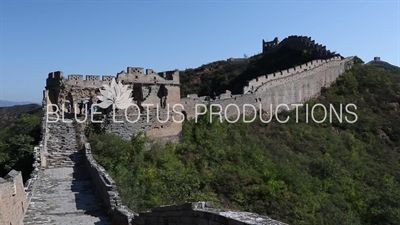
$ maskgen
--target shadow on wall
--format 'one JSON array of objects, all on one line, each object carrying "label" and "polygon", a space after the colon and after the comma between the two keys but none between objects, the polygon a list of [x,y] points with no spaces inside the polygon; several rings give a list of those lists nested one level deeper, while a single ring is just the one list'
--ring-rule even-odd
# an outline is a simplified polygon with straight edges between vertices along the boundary
[{"label": "shadow on wall", "polygon": [[72,175],[73,179],[71,187],[71,191],[75,194],[75,199],[76,209],[84,211],[84,214],[101,219],[97,222],[94,224],[110,224],[109,219],[106,212],[104,208],[102,208],[100,202],[97,198],[94,192],[91,181],[90,177],[85,169],[84,165],[83,156],[81,152],[75,152],[68,157],[74,162],[73,171]]}]

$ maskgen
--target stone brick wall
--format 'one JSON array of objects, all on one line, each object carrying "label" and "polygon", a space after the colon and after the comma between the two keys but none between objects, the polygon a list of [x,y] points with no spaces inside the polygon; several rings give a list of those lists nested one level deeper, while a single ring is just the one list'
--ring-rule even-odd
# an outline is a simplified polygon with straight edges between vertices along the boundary
[{"label": "stone brick wall", "polygon": [[155,84],[179,84],[179,70],[168,71],[157,73],[151,69],[146,69],[146,73],[144,73],[144,69],[139,67],[127,67],[127,71],[122,71],[116,74],[118,76],[104,75],[86,75],[84,80],[84,75],[76,74],[70,74],[65,78],[62,71],[57,71],[49,73],[46,82],[46,87],[58,87],[62,85],[62,81],[66,85],[81,89],[85,87],[95,88],[99,88],[104,84],[109,85],[112,79],[114,78],[118,81],[123,81],[127,83],[132,82],[132,83]]},{"label": "stone brick wall", "polygon": [[47,123],[46,112],[46,103],[44,98],[43,100],[43,115],[41,125],[41,132],[42,136],[39,145],[34,147],[34,151],[33,155],[34,159],[33,166],[33,170],[30,175],[30,178],[26,181],[25,186],[25,191],[27,203],[29,205],[32,194],[34,191],[36,187],[36,181],[40,178],[40,174],[41,170],[45,169],[46,163],[46,151],[48,132]]},{"label": "stone brick wall", "polygon": [[193,203],[188,203],[180,205],[176,205],[155,207],[149,212],[139,213],[139,216],[135,217],[132,223],[134,225],[145,225],[149,224],[156,225],[185,225],[189,224],[210,225],[246,225],[251,224],[258,225],[287,225],[287,224],[274,220],[268,217],[252,213],[219,209],[215,208],[212,203],[206,202],[195,202]]},{"label": "stone brick wall", "polygon": [[[122,204],[116,185],[112,178],[111,178],[103,167],[96,162],[92,155],[91,150],[90,144],[86,142],[85,147],[85,166],[92,180],[93,187],[97,196],[98,196],[102,203],[104,208],[106,209],[114,225],[115,224],[122,225],[126,225],[131,224],[132,218],[134,217],[135,213],[128,208]],[[85,139],[84,135],[81,135],[82,140],[86,140]]]},{"label": "stone brick wall", "polygon": [[[182,123],[177,123],[173,121],[183,121],[183,115],[176,113],[181,111],[183,109],[178,106],[174,108],[175,105],[180,103],[180,90],[179,86],[165,86],[168,90],[168,95],[166,101],[167,106],[163,109],[160,105],[160,99],[157,95],[159,88],[160,87],[152,86],[145,89],[148,90],[144,93],[146,97],[142,103],[141,103],[144,108],[144,111],[140,113],[138,109],[133,107],[126,110],[121,110],[114,116],[105,120],[105,129],[107,133],[112,133],[120,136],[128,140],[140,132],[146,133],[148,137],[156,139],[164,139],[173,136],[178,136],[182,130]],[[117,123],[116,121],[121,121],[121,123]]]},{"label": "stone brick wall", "polygon": [[34,150],[34,154],[35,160],[33,164],[33,170],[30,175],[30,179],[27,180],[25,184],[25,192],[28,205],[29,203],[36,186],[36,182],[39,178],[41,168],[40,161],[41,163],[40,156],[42,153],[43,148],[43,144],[41,142],[40,146],[35,147]]},{"label": "stone brick wall", "polygon": [[279,42],[278,38],[277,37],[273,39],[273,41],[266,42],[265,40],[262,40],[262,44],[263,48],[262,47],[263,53],[267,53],[270,51],[271,51],[278,46]]},{"label": "stone brick wall", "polygon": [[[121,82],[125,85],[128,85],[128,90],[132,92],[133,103],[144,106],[150,104],[149,111],[151,111],[151,118],[149,122],[141,120],[134,123],[124,120],[124,124],[112,124],[106,128],[107,132],[119,134],[123,137],[128,139],[142,131],[146,133],[149,137],[158,138],[163,138],[169,136],[178,136],[182,129],[182,124],[176,123],[172,123],[172,116],[169,122],[165,123],[160,123],[155,119],[156,105],[160,105],[161,101],[171,106],[161,111],[168,111],[172,112],[172,106],[176,104],[180,103],[179,71],[177,70],[158,73],[151,69],[147,69],[145,73],[143,68],[135,67],[128,67],[126,72],[122,70],[116,77],[110,76],[103,76],[102,79],[98,76],[92,75],[88,75],[84,81],[83,75],[70,75],[65,80],[61,71],[50,73],[46,81],[46,89],[44,92],[45,104],[57,104],[59,111],[66,111],[65,102],[69,101],[72,105],[72,112],[79,112],[77,106],[79,102],[91,99],[94,105],[98,100],[97,95],[101,94],[96,91],[103,85],[110,85],[112,79],[115,78],[117,82]],[[158,92],[162,93],[161,87],[166,87],[168,94],[165,99],[161,99]],[[120,118],[124,119],[125,115],[120,115]],[[49,111],[55,112],[50,106]],[[135,97],[134,93],[141,95]],[[135,99],[136,97],[141,99]]]},{"label": "stone brick wall", "polygon": [[0,225],[18,225],[22,224],[23,218],[28,206],[25,194],[23,181],[21,173],[14,170],[11,170],[4,178],[0,178],[0,197],[1,201],[0,208]]},{"label": "stone brick wall", "polygon": [[[248,86],[244,87],[244,94],[240,95],[230,95],[229,91],[221,95],[215,100],[206,100],[206,96],[197,97],[196,95],[181,99],[181,104],[183,105],[188,118],[194,118],[196,111],[196,104],[200,112],[200,104],[215,104],[221,106],[223,118],[235,117],[238,113],[237,108],[231,105],[233,104],[239,107],[240,113],[243,113],[243,106],[246,104],[254,106],[257,110],[261,109],[269,113],[274,113],[276,108],[280,104],[300,104],[310,99],[319,95],[322,87],[328,87],[347,69],[352,57],[342,59],[338,57],[326,60],[317,60],[292,68],[270,74],[264,75],[250,81]],[[246,110],[250,115],[254,110]],[[215,112],[218,110],[212,110]]]},{"label": "stone brick wall", "polygon": [[[177,137],[180,135],[182,128],[182,123],[174,122],[174,117],[177,121],[183,119],[183,117],[175,113],[170,109],[168,110],[169,116],[166,115],[168,109],[166,109],[157,116],[155,111],[157,109],[152,109],[149,114],[149,120],[147,119],[147,115],[141,115],[138,121],[134,122],[138,116],[133,116],[128,120],[123,116],[116,116],[112,118],[107,118],[108,121],[105,126],[105,132],[115,134],[127,140],[129,140],[133,137],[140,132],[146,133],[148,137],[155,139],[162,140],[172,137]],[[119,121],[122,123],[116,123],[112,120]]]}]

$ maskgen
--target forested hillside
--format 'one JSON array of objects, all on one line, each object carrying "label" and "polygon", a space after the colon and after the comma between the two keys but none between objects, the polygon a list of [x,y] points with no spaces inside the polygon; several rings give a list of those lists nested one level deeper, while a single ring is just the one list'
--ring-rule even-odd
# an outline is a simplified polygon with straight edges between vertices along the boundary
[{"label": "forested hillside", "polygon": [[[183,131],[184,137],[183,143],[168,145],[165,149],[155,144],[151,151],[144,151],[144,140],[138,139],[132,142],[122,140],[116,136],[87,131],[96,158],[107,170],[116,181],[124,202],[134,210],[143,210],[159,205],[201,200],[210,200],[223,207],[238,209],[264,214],[292,225],[396,225],[400,223],[400,72],[390,72],[372,65],[364,65],[358,64],[339,78],[336,84],[327,89],[323,89],[321,97],[307,102],[310,106],[321,102],[324,106],[354,103],[357,107],[356,113],[358,118],[355,123],[341,123],[336,119],[318,124],[312,122],[306,123],[304,107],[299,109],[299,123],[295,122],[295,112],[285,112],[280,115],[283,119],[290,115],[290,122],[283,124],[274,120],[269,123],[255,122],[248,124],[238,122],[234,124],[214,122],[210,123],[205,115],[196,125],[193,121],[185,123]],[[323,111],[317,111],[317,118],[321,119]],[[344,114],[353,120],[355,116]]]},{"label": "forested hillside", "polygon": [[34,104],[30,104],[26,105],[20,105],[8,107],[0,107],[0,177],[2,177],[8,173],[12,169],[22,171],[24,181],[26,181],[32,171],[33,155],[34,146],[38,144],[40,137],[40,127],[42,115],[41,106]]},{"label": "forested hillside", "polygon": [[21,114],[26,113],[28,114],[41,116],[42,111],[42,107],[40,105],[36,104],[28,104],[24,105],[20,105],[5,107],[0,107],[0,130],[3,129],[12,124],[20,118]]},{"label": "forested hillside", "polygon": [[19,171],[22,171],[24,181],[29,180],[29,176],[32,171],[33,158],[33,154],[34,146],[37,145],[40,139],[40,128],[41,118],[37,115],[22,114],[17,121],[10,126],[4,129],[0,129],[0,177],[2,177],[8,173],[12,169]]}]

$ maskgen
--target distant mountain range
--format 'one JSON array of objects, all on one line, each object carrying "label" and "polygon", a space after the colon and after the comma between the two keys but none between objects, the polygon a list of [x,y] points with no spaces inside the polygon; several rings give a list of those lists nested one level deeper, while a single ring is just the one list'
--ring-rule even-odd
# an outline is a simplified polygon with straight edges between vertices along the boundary
[{"label": "distant mountain range", "polygon": [[12,101],[0,100],[0,107],[8,107],[18,105],[36,104],[40,104],[39,103],[27,102],[16,102]]},{"label": "distant mountain range", "polygon": [[42,106],[38,104],[33,103],[27,104],[22,104],[25,102],[18,102],[2,101],[0,102],[5,102],[15,104],[17,105],[10,106],[0,107],[0,130],[12,124],[17,121],[21,114],[26,113],[28,114],[41,116],[43,112],[42,111]]}]

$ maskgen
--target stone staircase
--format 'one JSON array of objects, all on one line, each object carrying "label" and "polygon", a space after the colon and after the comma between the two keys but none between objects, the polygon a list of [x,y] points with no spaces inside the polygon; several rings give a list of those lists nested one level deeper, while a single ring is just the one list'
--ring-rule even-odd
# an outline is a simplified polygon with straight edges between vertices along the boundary
[{"label": "stone staircase", "polygon": [[76,141],[76,134],[74,125],[72,124],[72,120],[67,120],[64,122],[60,122],[55,125],[49,123],[48,125],[49,133],[47,143],[47,149],[48,153],[46,162],[48,168],[55,168],[72,167],[76,165],[80,165],[83,163],[82,159],[82,155],[77,152],[78,147]]},{"label": "stone staircase", "polygon": [[48,123],[47,144],[47,150],[48,154],[46,162],[47,168],[40,171],[39,179],[36,182],[36,187],[32,194],[31,200],[24,218],[23,224],[43,224],[68,225],[72,224],[76,225],[80,224],[85,225],[93,224],[100,225],[112,225],[107,215],[102,209],[93,191],[90,178],[88,175],[84,165],[83,155],[78,148],[76,141],[76,134],[74,124],[60,121],[56,123]]}]

